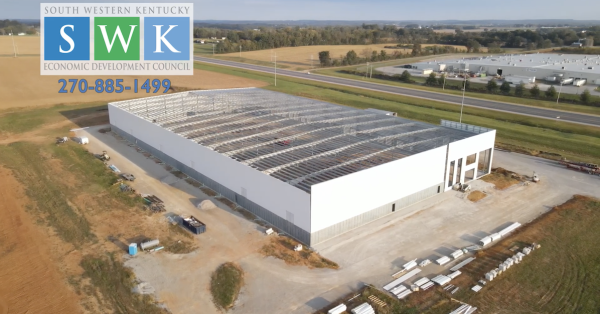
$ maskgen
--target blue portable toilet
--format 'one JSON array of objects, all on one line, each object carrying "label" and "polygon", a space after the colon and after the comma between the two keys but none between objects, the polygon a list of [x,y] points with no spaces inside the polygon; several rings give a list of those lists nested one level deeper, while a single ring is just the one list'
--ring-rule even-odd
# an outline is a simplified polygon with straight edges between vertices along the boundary
[{"label": "blue portable toilet", "polygon": [[133,256],[137,254],[137,244],[135,243],[131,243],[129,246],[129,254]]}]

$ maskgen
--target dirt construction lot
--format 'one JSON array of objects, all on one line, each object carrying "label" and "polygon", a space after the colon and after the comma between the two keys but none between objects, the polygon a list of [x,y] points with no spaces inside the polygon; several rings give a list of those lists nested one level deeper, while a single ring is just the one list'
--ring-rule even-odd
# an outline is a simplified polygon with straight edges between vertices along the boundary
[{"label": "dirt construction lot", "polygon": [[[106,79],[111,77],[102,77],[80,76],[74,77],[64,76],[40,76],[40,62],[39,57],[21,57],[17,58],[5,57],[0,57],[0,67],[2,71],[0,77],[0,94],[2,98],[0,102],[0,110],[15,107],[27,107],[60,104],[69,104],[85,102],[120,100],[156,95],[157,94],[135,93],[131,90],[119,94],[113,93],[97,93],[89,91],[82,95],[76,87],[74,93],[61,94],[57,93],[62,86],[58,79],[85,79],[91,87],[98,78]],[[212,72],[204,71],[196,69],[193,76],[170,76],[171,86],[188,89],[211,89],[245,87],[257,87],[266,86],[263,82]],[[143,80],[157,78],[161,80],[165,77],[139,76],[119,76],[126,85],[133,86],[133,79]],[[65,88],[70,91],[70,84]]]},{"label": "dirt construction lot", "polygon": [[[494,166],[501,166],[526,174],[534,170],[541,176],[542,182],[538,184],[518,185],[502,191],[494,189],[491,184],[479,181],[474,183],[474,189],[483,191],[489,196],[476,203],[467,200],[466,195],[458,192],[445,193],[334,239],[316,246],[322,255],[338,263],[341,269],[310,269],[300,266],[290,266],[279,260],[264,257],[257,252],[266,237],[261,232],[262,228],[242,220],[239,216],[230,214],[229,210],[200,211],[194,207],[189,198],[212,199],[199,193],[180,180],[175,180],[141,154],[109,135],[99,135],[90,129],[90,139],[99,145],[90,147],[109,150],[120,168],[129,167],[148,185],[145,189],[154,189],[158,192],[167,189],[181,190],[179,199],[167,198],[177,203],[177,213],[196,213],[200,219],[210,221],[207,228],[213,232],[197,237],[197,243],[203,247],[196,252],[183,256],[164,254],[154,256],[144,255],[129,260],[126,264],[134,269],[137,276],[154,287],[160,300],[176,313],[194,313],[201,302],[209,299],[206,288],[210,272],[225,260],[232,260],[240,264],[246,274],[246,283],[232,313],[312,313],[366,283],[381,287],[392,280],[391,274],[399,270],[402,264],[415,258],[436,258],[473,243],[514,221],[527,222],[578,193],[600,196],[596,188],[600,181],[599,177],[571,171],[543,159],[496,151]],[[442,272],[446,267],[431,265],[424,268],[423,275]],[[240,235],[232,235],[233,229],[226,226],[233,223],[245,226]],[[160,179],[165,184],[146,182],[146,176]],[[203,306],[203,313],[212,313],[215,308]]]}]

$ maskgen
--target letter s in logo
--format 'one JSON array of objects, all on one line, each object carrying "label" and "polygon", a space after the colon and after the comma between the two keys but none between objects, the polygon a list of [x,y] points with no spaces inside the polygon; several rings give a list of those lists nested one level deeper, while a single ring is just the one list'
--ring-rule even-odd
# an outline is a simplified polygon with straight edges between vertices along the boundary
[{"label": "letter s in logo", "polygon": [[73,32],[74,30],[74,26],[72,25],[65,25],[61,27],[60,32],[61,35],[63,39],[69,43],[70,47],[70,49],[65,51],[65,50],[62,49],[62,46],[59,46],[59,51],[62,53],[69,53],[74,50],[75,44],[72,38],[68,35],[64,31],[66,27],[72,28],[71,29]]}]

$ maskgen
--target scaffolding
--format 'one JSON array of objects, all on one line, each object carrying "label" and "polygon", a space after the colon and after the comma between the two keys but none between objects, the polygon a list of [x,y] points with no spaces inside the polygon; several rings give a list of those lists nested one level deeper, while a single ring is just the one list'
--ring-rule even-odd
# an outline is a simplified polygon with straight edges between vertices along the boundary
[{"label": "scaffolding", "polygon": [[428,124],[314,100],[256,88],[198,91],[192,91],[111,103],[119,108],[197,143],[310,193],[311,186],[323,182],[429,150],[472,136],[473,133],[453,128]]}]

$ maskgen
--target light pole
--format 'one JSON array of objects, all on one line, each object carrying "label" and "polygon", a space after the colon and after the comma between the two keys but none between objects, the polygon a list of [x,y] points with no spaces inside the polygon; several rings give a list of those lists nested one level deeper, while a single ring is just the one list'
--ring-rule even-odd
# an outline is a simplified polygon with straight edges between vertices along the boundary
[{"label": "light pole", "polygon": [[444,73],[443,75],[443,79],[444,77],[443,84],[443,90],[445,90],[446,75]]},{"label": "light pole", "polygon": [[372,77],[373,65],[371,64],[370,78],[372,79]]},{"label": "light pole", "polygon": [[466,87],[466,76],[465,74],[464,79],[463,94],[462,96],[461,107],[459,123],[463,124],[462,123],[462,118],[464,103]]},{"label": "light pole", "polygon": [[368,76],[369,70],[369,62],[367,62],[367,68],[365,74],[365,78],[369,77]]},{"label": "light pole", "polygon": [[11,30],[11,38],[13,46],[14,54],[15,59],[17,56],[16,47],[14,41],[14,33],[12,29]]},{"label": "light pole", "polygon": [[563,84],[562,81],[561,82],[557,98],[557,105],[559,102],[560,95],[562,88]]},{"label": "light pole", "polygon": [[276,60],[277,58],[276,53],[275,51],[274,60],[275,60],[274,65],[275,72],[274,73],[274,85],[277,86],[276,83],[278,82],[276,81],[277,75],[276,77],[277,73]]}]

